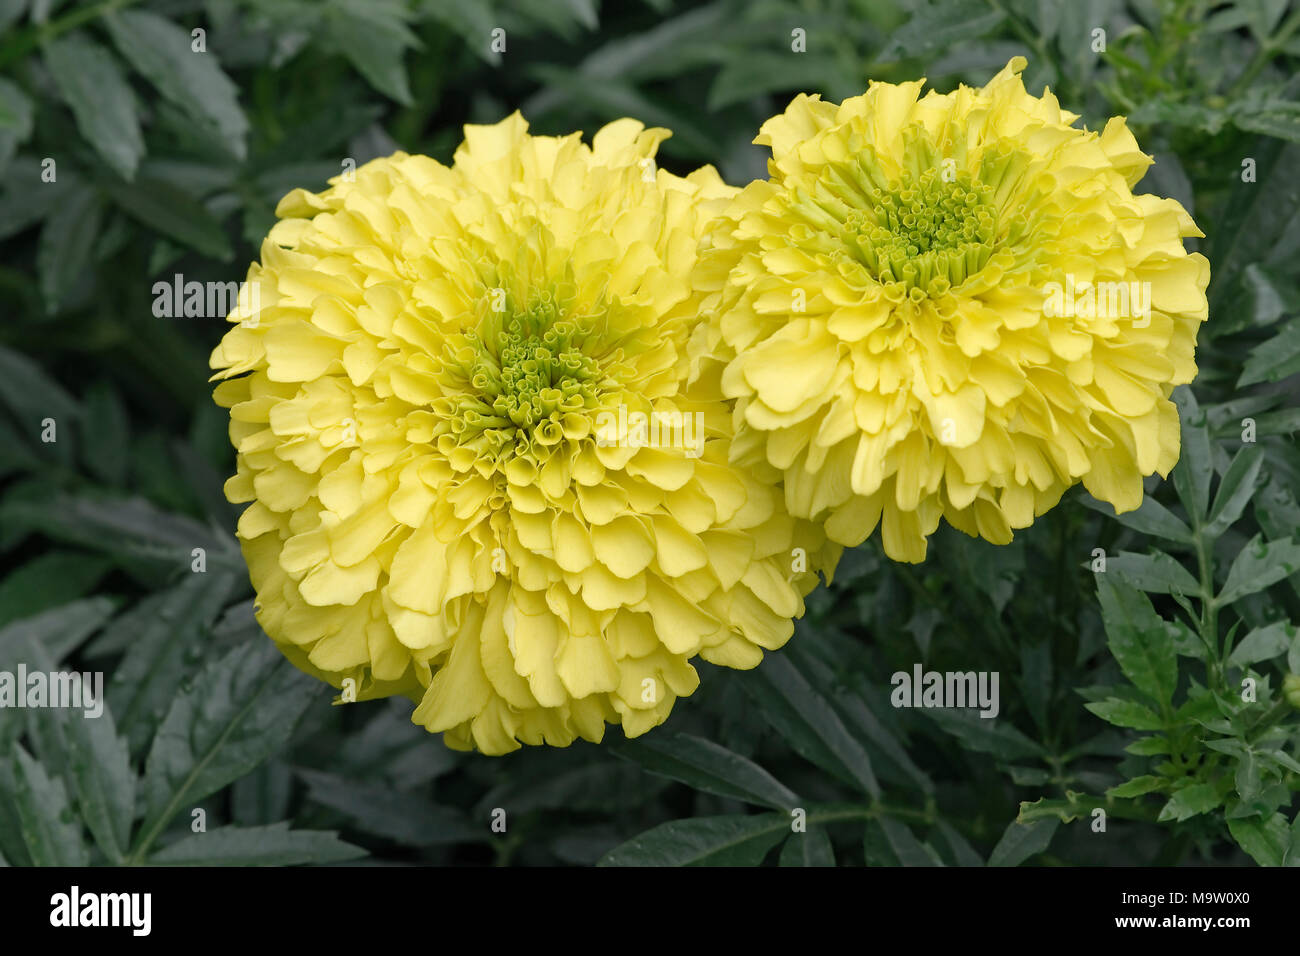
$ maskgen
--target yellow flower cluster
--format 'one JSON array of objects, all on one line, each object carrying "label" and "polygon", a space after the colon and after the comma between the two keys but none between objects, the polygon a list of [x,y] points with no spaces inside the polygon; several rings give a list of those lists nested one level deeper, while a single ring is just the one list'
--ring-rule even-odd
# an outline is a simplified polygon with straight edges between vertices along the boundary
[{"label": "yellow flower cluster", "polygon": [[688,384],[686,346],[702,307],[690,280],[712,212],[734,194],[709,167],[682,178],[654,167],[654,154],[666,132],[621,119],[592,139],[532,137],[518,113],[493,127],[470,126],[452,167],[405,153],[368,163],[321,194],[290,193],[248,279],[260,291],[213,354],[219,404],[229,408],[239,471],[225,489],[232,501],[249,502],[238,529],[257,593],[259,622],[292,661],[359,700],[400,693],[419,701],[413,718],[453,746],[500,754],[520,745],[601,739],[607,721],[619,722],[630,737],[656,726],[699,682],[690,658],[746,669],[789,639],[804,596],[839,554],[818,528],[787,515],[776,484],[730,466],[730,415],[714,381]]},{"label": "yellow flower cluster", "polygon": [[771,179],[736,191],[707,166],[683,178],[655,167],[655,149],[668,132],[619,119],[592,138],[531,136],[518,113],[493,126],[470,126],[451,166],[403,153],[370,162],[317,195],[297,189],[282,200],[229,331],[211,357],[239,466],[226,495],[248,505],[238,524],[264,630],[296,665],[360,700],[403,693],[417,702],[413,719],[454,746],[497,755],[527,744],[599,741],[611,721],[632,737],[658,725],[699,680],[691,660],[749,669],[789,638],[807,592],[879,524],[890,556],[917,562],[940,519],[1001,544],[1078,482],[1122,511],[1140,504],[1142,475],[1168,471],[1178,456],[1178,424],[1169,391],[1190,378],[1209,269],[1181,240],[1198,232],[1178,203],[1131,192],[1149,162],[1119,119],[1099,134],[1079,130],[1051,96],[1029,97],[1014,62],[984,89],[920,96],[921,84],[877,85],[838,106],[800,95],[756,140],[772,148]]},{"label": "yellow flower cluster", "polygon": [[885,552],[898,561],[920,562],[941,517],[964,532],[1004,545],[1077,483],[1123,512],[1141,504],[1143,475],[1167,474],[1179,457],[1179,421],[1170,391],[1195,377],[1194,346],[1199,325],[1207,316],[1208,261],[1184,250],[1183,237],[1202,235],[1178,202],[1131,191],[1150,164],[1121,118],[1112,118],[1100,134],[1079,129],[1050,93],[1035,98],[1024,91],[1017,57],[984,88],[921,95],[922,82],[872,85],[866,94],[833,105],[803,94],[763,126],[757,142],[771,147],[770,179],[749,184],[716,225],[695,282],[708,297],[709,326],[694,337],[693,354],[700,364],[721,361],[724,393],[735,401],[737,465],[769,464],[782,472],[790,512],[822,523],[833,541],[854,547],[881,525]]}]

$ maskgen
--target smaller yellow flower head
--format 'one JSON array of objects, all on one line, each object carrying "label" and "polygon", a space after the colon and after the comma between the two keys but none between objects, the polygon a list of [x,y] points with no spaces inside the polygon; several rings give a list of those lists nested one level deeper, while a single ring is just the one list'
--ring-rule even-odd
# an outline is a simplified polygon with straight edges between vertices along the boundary
[{"label": "smaller yellow flower head", "polygon": [[400,693],[419,702],[412,718],[454,747],[501,753],[529,744],[600,740],[608,720],[635,736],[664,721],[675,701],[699,684],[691,658],[748,668],[788,639],[807,592],[838,552],[816,528],[785,513],[775,478],[764,482],[729,465],[731,419],[715,378],[688,382],[687,342],[700,317],[700,297],[689,281],[712,209],[735,195],[709,166],[681,179],[655,167],[654,152],[667,132],[624,119],[604,127],[587,146],[580,135],[533,137],[517,113],[494,126],[469,126],[453,166],[402,153],[370,162],[317,195],[298,189],[279,203],[275,225],[248,275],[259,302],[231,313],[232,328],[212,355],[238,456],[238,474],[226,484],[231,501],[251,502],[238,523],[263,628],[293,662],[360,700]]},{"label": "smaller yellow flower head", "polygon": [[941,517],[967,533],[1005,544],[1078,482],[1121,512],[1140,505],[1143,475],[1168,473],[1179,456],[1179,422],[1170,391],[1194,378],[1196,331],[1207,315],[1208,261],[1184,250],[1183,237],[1202,235],[1177,201],[1132,192],[1152,159],[1141,152],[1122,118],[1112,118],[1101,133],[1080,130],[1048,91],[1036,98],[1024,90],[1017,57],[984,88],[920,95],[923,82],[879,84],[837,106],[803,94],[763,126],[756,143],[771,146],[770,179],[749,185],[722,218],[696,280],[714,317],[693,339],[692,356],[700,371],[720,360],[724,392],[737,401],[733,455],[741,466],[762,462],[782,471],[790,512],[822,523],[833,541],[856,546],[881,524],[885,551],[896,560],[919,562]]}]

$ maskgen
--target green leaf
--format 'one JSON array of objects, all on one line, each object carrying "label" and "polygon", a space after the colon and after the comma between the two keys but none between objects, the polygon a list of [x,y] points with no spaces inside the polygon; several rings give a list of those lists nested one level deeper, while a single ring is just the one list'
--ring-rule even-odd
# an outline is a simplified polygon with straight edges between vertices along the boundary
[{"label": "green leaf", "polygon": [[339,49],[374,88],[405,106],[413,104],[403,57],[407,47],[419,47],[420,43],[404,22],[405,13],[402,5],[371,0],[333,0],[324,11],[327,31]]},{"label": "green leaf", "polygon": [[88,717],[77,711],[68,713],[62,722],[67,751],[67,768],[82,816],[97,844],[112,863],[121,863],[130,844],[131,825],[134,819],[137,778],[131,764],[126,741],[118,735],[111,713],[106,706],[98,717]]},{"label": "green leaf", "polygon": [[1166,788],[1170,781],[1162,777],[1150,775],[1144,775],[1132,779],[1107,791],[1106,796],[1113,798],[1132,798],[1140,796]]},{"label": "green leaf", "polygon": [[958,738],[961,743],[972,750],[991,754],[1003,760],[1011,761],[1042,756],[1044,751],[1040,744],[1028,737],[1008,722],[994,718],[983,718],[967,712],[944,709],[926,708],[922,712],[947,732]]},{"label": "green leaf", "polygon": [[1277,382],[1300,371],[1300,321],[1293,320],[1283,325],[1274,336],[1252,349],[1242,368],[1242,373],[1237,383],[1239,388],[1265,381]]},{"label": "green leaf", "polygon": [[190,34],[169,21],[149,12],[137,10],[123,10],[106,15],[103,20],[114,43],[127,61],[149,80],[164,97],[175,103],[196,119],[209,122],[230,145],[236,158],[244,159],[248,123],[238,103],[237,88],[222,70],[215,53],[193,53]]},{"label": "green leaf", "polygon": [[77,31],[49,42],[44,49],[45,63],[63,99],[72,110],[82,136],[123,179],[131,180],[145,149],[140,129],[135,98],[115,58],[86,34]]},{"label": "green leaf", "polygon": [[95,586],[111,567],[111,562],[101,557],[73,551],[53,550],[35,557],[20,566],[0,582],[0,626],[61,606],[82,597]]},{"label": "green leaf", "polygon": [[80,415],[79,404],[65,389],[30,358],[22,354],[0,346],[0,403],[10,409],[24,437],[37,443],[42,428],[41,423],[44,418],[53,418],[62,427],[76,421]]},{"label": "green leaf", "polygon": [[103,635],[103,641],[113,641],[119,633],[129,640],[125,655],[113,672],[107,691],[109,701],[135,752],[141,750],[165,715],[188,668],[203,650],[202,641],[225,603],[233,583],[232,576],[212,572],[205,574],[188,574],[173,589],[151,596],[130,612],[121,616]]},{"label": "green leaf", "polygon": [[42,297],[48,313],[55,313],[72,286],[90,269],[93,248],[100,231],[103,207],[99,194],[86,186],[73,186],[69,193],[47,218],[42,229],[37,251],[37,269]]},{"label": "green leaf", "polygon": [[1286,621],[1277,621],[1268,625],[1252,629],[1234,648],[1228,659],[1229,665],[1243,667],[1279,656],[1287,652],[1300,633],[1296,626]]},{"label": "green leaf", "polygon": [[817,827],[810,827],[806,832],[793,834],[787,838],[780,855],[779,862],[782,867],[832,867],[836,865],[832,844],[824,829]]},{"label": "green leaf", "polygon": [[313,702],[320,700],[319,683],[303,675],[284,659],[270,641],[257,641],[236,648],[203,670],[192,683],[181,688],[155,738],[148,758],[144,788],[147,810],[140,847],[145,846],[183,806],[192,805],[256,767],[288,741],[299,719]]},{"label": "green leaf", "polygon": [[1149,708],[1136,702],[1117,698],[1109,698],[1103,701],[1086,703],[1084,708],[1112,725],[1141,730],[1160,730],[1164,728],[1164,721]]},{"label": "green leaf", "polygon": [[1186,387],[1175,390],[1174,397],[1179,406],[1181,425],[1181,447],[1180,458],[1173,471],[1175,488],[1184,506],[1195,521],[1202,523],[1208,506],[1209,491],[1213,470],[1210,436],[1204,412],[1200,410],[1191,391]]},{"label": "green leaf", "polygon": [[479,827],[472,825],[459,810],[438,806],[421,794],[399,791],[388,784],[356,781],[332,774],[304,769],[295,772],[309,785],[309,799],[343,814],[361,830],[410,846],[431,846],[476,841],[491,835],[490,820],[484,819]]},{"label": "green leaf", "polygon": [[284,866],[335,863],[366,856],[366,851],[341,841],[333,831],[289,830],[289,821],[276,824],[254,827],[224,826],[207,832],[192,834],[173,843],[151,856],[149,864],[172,866]]},{"label": "green leaf", "polygon": [[892,33],[890,44],[880,53],[880,59],[886,62],[903,58],[928,56],[957,42],[964,43],[991,31],[1003,21],[1006,14],[980,0],[919,0],[912,7],[913,12],[908,22]]},{"label": "green leaf", "polygon": [[787,810],[800,804],[799,798],[761,767],[744,757],[706,739],[684,734],[653,735],[616,745],[614,751],[617,755],[632,760],[650,772],[676,780],[703,792],[781,810]]},{"label": "green leaf", "polygon": [[1191,530],[1187,525],[1157,501],[1149,496],[1144,498],[1139,508],[1133,511],[1117,514],[1111,504],[1083,495],[1079,500],[1086,506],[1116,520],[1127,527],[1145,534],[1180,542],[1190,542],[1193,538]]},{"label": "green leaf", "polygon": [[1244,447],[1234,457],[1219,486],[1204,533],[1210,539],[1217,538],[1239,519],[1257,488],[1258,478],[1264,458],[1258,449]]},{"label": "green leaf", "polygon": [[1222,800],[1213,784],[1206,783],[1193,783],[1174,793],[1161,811],[1158,818],[1160,822],[1171,820],[1182,821],[1214,809],[1221,804]]},{"label": "green leaf", "polygon": [[1012,821],[1004,832],[991,854],[988,862],[988,866],[1017,866],[1029,858],[1046,850],[1061,822],[1058,818],[1047,817],[1024,824],[1018,820]]},{"label": "green leaf", "polygon": [[878,828],[898,865],[910,867],[935,867],[944,865],[934,850],[917,839],[909,827],[889,817],[881,817],[868,822],[867,829]]},{"label": "green leaf", "polygon": [[952,852],[952,857],[957,865],[965,867],[980,867],[985,866],[985,861],[962,835],[945,820],[940,819],[937,824],[937,829]]},{"label": "green leaf", "polygon": [[1286,860],[1288,851],[1292,841],[1292,834],[1282,813],[1274,813],[1267,821],[1254,818],[1228,820],[1228,828],[1233,838],[1243,850],[1261,866],[1282,866]]},{"label": "green leaf", "polygon": [[1239,176],[1232,177],[1228,198],[1209,240],[1208,258],[1215,264],[1210,286],[1210,313],[1220,317],[1237,310],[1230,304],[1242,290],[1241,280],[1250,264],[1267,265],[1290,261],[1289,244],[1284,240],[1295,221],[1300,202],[1300,179],[1293,174],[1300,161],[1300,146],[1271,139],[1262,139],[1246,146],[1247,155],[1256,160],[1257,182],[1242,183]]},{"label": "green leaf", "polygon": [[112,486],[123,486],[127,474],[130,446],[129,422],[126,410],[116,390],[101,381],[91,388],[85,397],[85,426],[80,436],[81,458],[89,470]]},{"label": "green leaf", "polygon": [[1264,542],[1261,535],[1256,535],[1239,553],[1230,567],[1224,587],[1214,601],[1221,606],[1230,604],[1242,597],[1261,591],[1290,576],[1300,569],[1300,542],[1287,539]]},{"label": "green leaf", "polygon": [[30,137],[33,130],[33,110],[32,103],[20,88],[6,79],[0,78],[0,172],[6,168],[18,145],[24,142]]},{"label": "green leaf", "polygon": [[850,735],[832,706],[812,686],[786,655],[768,654],[761,665],[742,683],[746,691],[755,701],[769,721],[795,750],[810,761],[854,784],[872,796],[879,796],[880,791],[867,754],[855,738]]},{"label": "green leaf", "polygon": [[65,789],[59,780],[50,778],[42,766],[21,747],[16,747],[6,783],[17,813],[21,837],[35,866],[88,866],[89,858],[83,839],[81,827],[72,812]]},{"label": "green leaf", "polygon": [[846,721],[846,727],[866,744],[874,745],[887,762],[891,762],[924,793],[934,793],[935,785],[926,773],[917,766],[902,743],[887,729],[865,703],[864,696],[877,692],[862,675],[854,683],[854,693],[837,696],[834,703],[838,711]]},{"label": "green leaf", "polygon": [[231,817],[234,822],[246,826],[269,825],[279,821],[289,813],[293,787],[293,774],[287,765],[278,759],[272,758],[248,774],[235,781],[231,789]]},{"label": "green leaf", "polygon": [[1146,596],[1115,577],[1111,570],[1098,575],[1098,594],[1109,647],[1125,675],[1134,686],[1159,704],[1171,703],[1178,676],[1177,656],[1173,640],[1165,621],[1159,616]]},{"label": "green leaf", "polygon": [[1127,584],[1140,590],[1158,594],[1197,595],[1200,590],[1199,582],[1175,559],[1162,551],[1149,555],[1130,552],[1121,552],[1107,559],[1105,577],[1112,578],[1117,575]]},{"label": "green leaf", "polygon": [[8,660],[28,642],[39,645],[56,664],[77,647],[92,633],[100,628],[114,611],[114,602],[105,596],[76,601],[11,623],[0,629],[0,661]]},{"label": "green leaf", "polygon": [[106,185],[106,191],[110,199],[124,211],[150,228],[198,251],[209,257],[223,261],[231,260],[233,252],[225,232],[220,223],[206,208],[187,193],[166,182],[142,179],[134,183],[114,183]]},{"label": "green leaf", "polygon": [[749,816],[715,816],[673,821],[657,826],[608,852],[599,862],[599,866],[757,866],[776,844],[791,833],[791,818],[775,812]]},{"label": "green leaf", "polygon": [[1252,104],[1238,103],[1231,111],[1233,123],[1241,130],[1266,135],[1293,142],[1300,142],[1300,103],[1275,100],[1271,100]]}]

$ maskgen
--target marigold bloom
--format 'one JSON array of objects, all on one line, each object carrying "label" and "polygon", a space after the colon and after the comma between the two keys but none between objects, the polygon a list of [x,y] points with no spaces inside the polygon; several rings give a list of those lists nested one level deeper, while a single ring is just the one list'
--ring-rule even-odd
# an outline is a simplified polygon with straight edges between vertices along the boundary
[{"label": "marigold bloom", "polygon": [[1178,202],[1131,191],[1150,164],[1121,118],[1112,118],[1100,134],[1075,128],[1050,92],[1033,98],[1022,85],[1023,58],[1016,58],[984,88],[920,95],[922,83],[872,84],[865,94],[834,105],[803,94],[763,126],[756,143],[771,146],[770,180],[751,183],[720,220],[714,246],[696,273],[714,319],[693,338],[692,355],[701,370],[720,359],[724,392],[737,402],[733,455],[741,466],[767,463],[783,472],[787,508],[822,523],[833,541],[856,546],[881,524],[885,551],[896,560],[919,562],[941,517],[968,534],[1005,544],[1078,482],[1121,512],[1140,505],[1143,475],[1168,473],[1179,456],[1179,422],[1170,391],[1195,377],[1194,349],[1199,324],[1207,317],[1208,262],[1184,250],[1183,237],[1202,235]]},{"label": "marigold bloom", "polygon": [[279,218],[249,273],[261,310],[240,307],[213,358],[219,404],[229,408],[239,471],[226,485],[231,501],[251,502],[238,523],[263,627],[296,665],[338,687],[351,678],[356,700],[403,693],[419,702],[412,718],[454,747],[501,753],[529,744],[601,740],[607,720],[634,736],[656,726],[699,682],[691,657],[743,669],[788,640],[805,595],[839,549],[783,511],[779,488],[729,465],[730,416],[715,381],[688,383],[686,345],[701,312],[690,278],[711,210],[734,195],[710,166],[682,178],[654,168],[656,145],[669,134],[626,119],[605,126],[587,147],[579,135],[535,138],[517,113],[494,126],[467,126],[453,166],[402,153],[366,164],[319,195],[296,189],[277,206]]}]

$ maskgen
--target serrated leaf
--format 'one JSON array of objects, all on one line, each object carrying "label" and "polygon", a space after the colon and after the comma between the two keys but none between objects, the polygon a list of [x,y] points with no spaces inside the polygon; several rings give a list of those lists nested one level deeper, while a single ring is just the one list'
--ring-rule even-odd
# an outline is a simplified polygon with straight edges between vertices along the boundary
[{"label": "serrated leaf", "polygon": [[957,866],[970,867],[980,867],[985,866],[985,861],[956,829],[945,820],[940,819],[937,823],[937,829],[951,851],[953,859]]},{"label": "serrated leaf", "polygon": [[84,716],[80,711],[69,712],[63,719],[64,738],[67,749],[67,768],[81,814],[97,844],[112,863],[121,863],[130,844],[131,827],[134,820],[137,778],[131,764],[126,740],[119,736],[110,711],[105,705],[99,717]]},{"label": "serrated leaf", "polygon": [[1283,325],[1274,336],[1252,349],[1242,368],[1242,373],[1237,383],[1238,387],[1243,387],[1261,382],[1277,382],[1300,371],[1300,321],[1294,320]]},{"label": "serrated leaf", "polygon": [[182,686],[155,738],[147,762],[144,789],[147,811],[142,829],[141,846],[158,833],[181,807],[193,804],[253,769],[288,741],[299,719],[312,703],[320,700],[319,684],[290,665],[268,640],[237,647],[204,669],[191,684]]},{"label": "serrated leaf", "polygon": [[1291,845],[1292,835],[1285,819],[1280,813],[1274,813],[1267,821],[1256,818],[1228,820],[1228,828],[1233,838],[1249,856],[1262,866],[1283,866],[1286,859],[1288,849]]},{"label": "serrated leaf", "polygon": [[1293,142],[1300,142],[1300,103],[1271,100],[1254,104],[1236,103],[1231,111],[1233,123],[1241,130],[1266,135]]},{"label": "serrated leaf", "polygon": [[85,33],[75,32],[49,42],[44,48],[45,63],[62,98],[72,110],[82,136],[124,180],[131,180],[145,149],[138,118],[135,98],[115,58]]},{"label": "serrated leaf", "polygon": [[1085,703],[1085,709],[1111,724],[1118,726],[1141,730],[1160,730],[1164,728],[1164,721],[1149,708],[1136,702],[1117,698],[1110,698],[1104,701]]},{"label": "serrated leaf", "polygon": [[33,107],[31,101],[20,87],[5,79],[0,78],[0,171],[4,171],[18,146],[30,138],[33,128]]},{"label": "serrated leaf", "polygon": [[40,645],[56,664],[103,624],[114,611],[114,602],[105,596],[75,601],[11,623],[0,629],[0,661],[7,660],[28,641]]},{"label": "serrated leaf", "polygon": [[912,8],[911,17],[903,26],[893,31],[890,43],[879,57],[884,61],[926,56],[957,42],[967,42],[992,30],[1000,24],[1006,15],[1002,11],[977,0],[919,0]]},{"label": "serrated leaf", "polygon": [[1173,557],[1163,552],[1148,555],[1129,552],[1121,552],[1107,559],[1105,577],[1118,576],[1127,584],[1142,591],[1161,594],[1196,595],[1200,590],[1199,582]]},{"label": "serrated leaf", "polygon": [[787,810],[800,804],[800,798],[761,767],[744,757],[708,740],[685,734],[653,735],[617,745],[614,750],[617,755],[631,760],[650,772],[676,780],[703,792],[781,810]]},{"label": "serrated leaf", "polygon": [[1004,832],[991,854],[988,863],[989,867],[1006,866],[1017,866],[1029,858],[1046,850],[1061,822],[1058,818],[1046,817],[1026,823],[1012,821]]},{"label": "serrated leaf", "polygon": [[805,832],[792,834],[787,838],[780,854],[779,863],[781,867],[832,867],[836,865],[832,844],[824,829],[817,827],[811,827]]},{"label": "serrated leaf", "polygon": [[905,747],[881,722],[866,704],[863,695],[875,692],[864,678],[859,678],[855,686],[855,693],[838,695],[833,703],[846,722],[846,727],[867,745],[874,745],[883,757],[897,766],[907,778],[925,793],[932,793],[935,788],[934,782],[912,759]]},{"label": "serrated leaf", "polygon": [[1137,510],[1117,514],[1111,504],[1099,501],[1088,496],[1081,496],[1080,500],[1084,505],[1117,521],[1124,525],[1142,533],[1180,542],[1190,542],[1193,536],[1190,528],[1165,507],[1151,497],[1145,497]]},{"label": "serrated leaf", "polygon": [[1202,523],[1208,507],[1209,490],[1213,471],[1213,459],[1211,453],[1211,442],[1204,412],[1200,410],[1195,398],[1189,388],[1176,389],[1173,396],[1179,407],[1181,426],[1181,446],[1180,457],[1172,475],[1177,493],[1193,521]]},{"label": "serrated leaf", "polygon": [[750,675],[743,685],[768,719],[794,749],[806,758],[873,796],[879,796],[880,790],[866,752],[849,733],[833,708],[812,686],[785,655],[772,654]]},{"label": "serrated leaf", "polygon": [[129,215],[150,228],[196,250],[209,257],[223,261],[230,260],[234,254],[221,223],[199,202],[187,193],[161,180],[149,180],[143,178],[133,183],[112,183],[105,185],[106,193],[115,204]]},{"label": "serrated leaf", "polygon": [[1041,756],[1043,752],[1042,746],[1005,721],[971,715],[963,711],[934,708],[925,708],[922,712],[970,749],[991,754],[1003,760],[1011,761]]},{"label": "serrated leaf", "polygon": [[655,827],[612,850],[599,861],[599,866],[757,866],[776,844],[791,833],[791,818],[783,814],[766,813],[752,816],[715,816],[673,821]]},{"label": "serrated leaf", "polygon": [[56,381],[28,356],[0,346],[0,402],[10,410],[23,436],[33,442],[38,442],[43,419],[49,417],[65,427],[75,422],[80,416],[80,409],[76,400]]},{"label": "serrated leaf", "polygon": [[404,22],[404,7],[390,3],[380,3],[375,0],[333,0],[325,12],[327,30],[341,51],[372,87],[403,105],[410,106],[412,99],[403,59],[406,48],[420,46],[419,41]]},{"label": "serrated leaf", "polygon": [[88,865],[89,857],[82,836],[81,827],[72,811],[65,789],[61,781],[49,777],[43,767],[19,746],[10,759],[9,777],[12,782],[11,798],[16,810],[22,840],[35,866],[56,866],[83,867]]},{"label": "serrated leaf", "polygon": [[1300,570],[1300,543],[1287,539],[1264,542],[1261,535],[1256,535],[1239,553],[1233,562],[1222,590],[1214,600],[1221,606],[1230,604],[1242,597],[1261,591],[1288,577]]},{"label": "serrated leaf", "polygon": [[47,218],[42,229],[37,250],[37,270],[42,298],[48,313],[55,313],[71,287],[90,267],[94,244],[99,234],[102,217],[103,205],[98,193],[87,187],[75,185]]},{"label": "serrated leaf", "polygon": [[490,820],[485,818],[477,828],[458,810],[437,805],[421,794],[398,791],[389,785],[350,780],[340,776],[318,771],[302,769],[295,772],[309,785],[309,799],[345,815],[360,830],[412,846],[433,846],[481,840],[491,835]]},{"label": "serrated leaf", "polygon": [[1292,644],[1300,635],[1300,629],[1286,621],[1277,621],[1268,625],[1252,629],[1241,641],[1237,643],[1228,659],[1229,665],[1243,667],[1287,653]]},{"label": "serrated leaf", "polygon": [[110,570],[111,562],[99,556],[70,551],[54,550],[37,556],[23,564],[0,581],[0,626],[64,605],[82,597]]},{"label": "serrated leaf", "polygon": [[289,821],[255,827],[224,826],[210,831],[188,835],[150,856],[149,864],[172,866],[285,866],[342,862],[366,856],[365,850],[341,841],[336,833],[331,831],[289,830]]},{"label": "serrated leaf", "polygon": [[1098,577],[1098,594],[1109,647],[1125,675],[1135,687],[1159,703],[1171,703],[1178,677],[1177,654],[1170,632],[1145,595],[1114,577],[1109,569]]},{"label": "serrated leaf", "polygon": [[135,610],[124,615],[105,631],[104,639],[109,640],[121,633],[127,641],[125,655],[114,671],[107,692],[108,699],[134,751],[141,750],[165,715],[190,665],[197,661],[202,650],[201,640],[225,604],[233,579],[229,574],[187,574],[178,585],[160,594],[152,595]]},{"label": "serrated leaf", "polygon": [[91,388],[85,397],[85,425],[81,435],[81,459],[90,471],[111,485],[120,487],[125,482],[130,451],[130,427],[126,410],[117,391],[102,381]]},{"label": "serrated leaf", "polygon": [[900,865],[910,867],[935,867],[945,865],[934,851],[917,839],[909,827],[889,817],[880,817],[868,823],[868,827],[877,826],[883,834],[885,841]]},{"label": "serrated leaf", "polygon": [[1132,779],[1107,791],[1106,796],[1113,798],[1131,798],[1140,796],[1166,788],[1170,782],[1165,778],[1151,775],[1144,775]]},{"label": "serrated leaf", "polygon": [[129,63],[149,80],[161,94],[198,119],[210,122],[230,145],[236,158],[244,159],[248,123],[238,103],[238,89],[222,70],[214,52],[193,52],[189,33],[167,20],[150,12],[138,10],[120,10],[105,16],[103,20],[114,43]]},{"label": "serrated leaf", "polygon": [[1159,814],[1158,819],[1161,822],[1172,820],[1179,822],[1214,809],[1220,805],[1222,801],[1214,786],[1208,783],[1193,783],[1174,793]]},{"label": "serrated leaf", "polygon": [[1244,447],[1234,457],[1218,488],[1204,533],[1210,539],[1217,538],[1239,519],[1257,488],[1259,473],[1265,457],[1257,449]]}]

